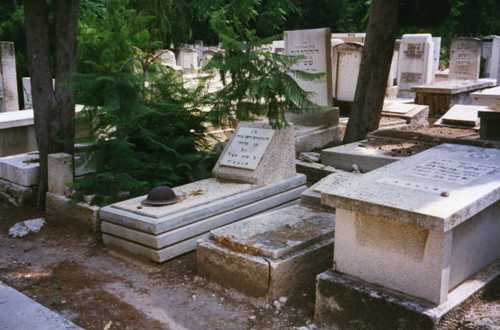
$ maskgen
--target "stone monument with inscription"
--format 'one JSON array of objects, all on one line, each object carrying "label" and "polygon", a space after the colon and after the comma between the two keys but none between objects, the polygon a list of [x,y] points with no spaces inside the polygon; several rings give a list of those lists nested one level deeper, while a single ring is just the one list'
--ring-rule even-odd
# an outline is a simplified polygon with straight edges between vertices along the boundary
[{"label": "stone monument with inscription", "polygon": [[335,100],[342,102],[353,102],[357,85],[363,50],[363,45],[358,43],[346,43],[348,42],[337,45],[337,46],[333,48],[333,58],[336,59],[336,63],[332,63],[332,74],[333,96]]},{"label": "stone monument with inscription", "polygon": [[177,61],[178,61],[177,65],[183,69],[185,73],[196,73],[198,70],[198,54],[195,49],[189,48],[181,48],[179,51],[178,57]]},{"label": "stone monument with inscription", "polygon": [[479,78],[481,61],[481,52],[482,44],[480,39],[474,38],[462,38],[453,39],[450,50],[450,65],[449,80],[478,80]]},{"label": "stone monument with inscription", "polygon": [[497,79],[497,83],[500,79],[500,36],[493,35],[482,38],[482,57],[484,61],[484,65],[482,73],[482,77],[489,78]]},{"label": "stone monument with inscription", "polygon": [[162,262],[195,249],[197,240],[208,236],[209,231],[285,204],[296,201],[305,189],[305,176],[296,174],[295,167],[294,134],[293,126],[279,130],[272,129],[269,125],[260,123],[241,123],[234,135],[225,148],[213,170],[214,177],[173,188],[177,196],[176,204],[161,206],[151,206],[144,204],[145,196],[134,198],[102,208],[100,212],[103,240],[106,245],[114,246],[145,257],[157,262]]},{"label": "stone monument with inscription", "polygon": [[0,112],[10,112],[19,110],[19,101],[18,97],[16,65],[14,43],[12,42],[6,42],[2,41],[0,44],[0,95],[1,98],[0,103]]},{"label": "stone monument with inscription", "polygon": [[319,79],[311,81],[305,81],[296,78],[299,85],[306,91],[311,92],[311,101],[318,105],[326,108],[320,111],[309,112],[302,114],[297,114],[287,113],[287,120],[295,125],[296,129],[296,153],[322,148],[330,144],[336,144],[342,140],[340,136],[341,132],[338,124],[339,112],[337,108],[332,108],[332,82],[330,30],[326,28],[321,29],[286,31],[284,32],[285,50],[285,54],[291,56],[302,56],[303,58],[293,67],[295,69],[312,73],[322,73],[325,75]]},{"label": "stone monument with inscription", "polygon": [[[396,328],[402,322],[409,322],[413,327],[433,329],[445,315],[494,279],[500,272],[500,221],[500,150],[460,145],[443,144],[350,180],[347,184],[332,187],[322,194],[322,202],[328,206],[336,208],[334,269],[318,276],[315,316],[317,323],[332,322],[340,329],[350,322],[360,325],[369,324],[376,328]],[[364,308],[355,310],[359,305],[351,299],[358,299]],[[388,311],[386,318],[382,321],[379,314]]]},{"label": "stone monument with inscription", "polygon": [[405,34],[402,38],[400,46],[399,59],[398,83],[400,96],[410,96],[412,87],[419,85],[431,83],[434,78],[434,43],[431,34]]}]

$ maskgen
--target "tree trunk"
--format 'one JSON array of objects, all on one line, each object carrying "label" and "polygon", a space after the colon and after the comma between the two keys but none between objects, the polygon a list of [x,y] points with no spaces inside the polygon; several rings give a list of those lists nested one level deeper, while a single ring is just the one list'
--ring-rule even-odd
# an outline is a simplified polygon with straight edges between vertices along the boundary
[{"label": "tree trunk", "polygon": [[[49,153],[64,152],[73,153],[74,145],[74,106],[73,95],[70,84],[75,69],[76,49],[76,40],[80,0],[52,0],[55,20],[55,40],[51,40],[49,21],[50,8],[46,0],[24,0],[26,39],[30,69],[35,126],[40,162],[40,171],[37,203],[39,208],[45,208],[45,197],[48,185],[48,174],[47,159]],[[51,45],[54,45],[55,53],[51,56]],[[56,82],[54,89],[52,80],[55,76]],[[51,60],[52,58],[54,70],[52,70]]]},{"label": "tree trunk", "polygon": [[32,98],[34,113],[35,128],[39,154],[40,169],[37,204],[39,208],[43,208],[45,204],[45,193],[47,190],[47,158],[48,154],[58,149],[57,142],[53,141],[51,134],[51,127],[53,122],[55,122],[56,104],[52,81],[52,73],[50,59],[49,16],[49,8],[46,1],[34,0],[24,0],[25,20],[26,38],[30,70],[32,90]]},{"label": "tree trunk", "polygon": [[344,143],[348,143],[364,139],[368,133],[378,128],[384,101],[386,87],[394,49],[395,41],[399,28],[399,0],[374,0],[371,6],[365,46],[363,52],[359,76],[353,105],[351,114],[344,139]]}]

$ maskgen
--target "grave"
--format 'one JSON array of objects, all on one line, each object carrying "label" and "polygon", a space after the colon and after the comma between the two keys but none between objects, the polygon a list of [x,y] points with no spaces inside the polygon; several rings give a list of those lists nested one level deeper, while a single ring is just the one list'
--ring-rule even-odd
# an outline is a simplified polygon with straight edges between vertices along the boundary
[{"label": "grave", "polygon": [[24,109],[31,109],[33,108],[32,101],[31,82],[31,81],[30,77],[23,77],[22,79],[23,95],[24,105]]},{"label": "grave", "polygon": [[344,42],[346,43],[339,44],[333,47],[333,58],[335,61],[332,65],[332,76],[333,98],[338,102],[352,103],[354,100],[359,73],[361,63],[363,48],[363,44],[351,43]]},{"label": "grave", "polygon": [[500,78],[500,36],[492,35],[483,38],[482,47],[482,57],[484,61],[484,66],[483,68],[482,77],[497,79],[497,83]]},{"label": "grave", "polygon": [[386,95],[390,95],[394,97],[398,96],[397,95],[397,78],[398,68],[399,56],[400,40],[396,40],[392,58],[391,63],[388,79]]},{"label": "grave", "polygon": [[455,105],[439,119],[434,123],[434,126],[463,127],[479,129],[479,122],[478,111],[491,111],[488,107],[473,105]]},{"label": "grave", "polygon": [[415,103],[429,106],[429,118],[439,118],[450,109],[453,105],[458,104],[470,105],[472,102],[471,93],[496,86],[496,79],[479,79],[477,80],[449,80],[436,82],[432,84],[416,86],[411,89],[416,92]]},{"label": "grave", "polygon": [[[500,223],[498,217],[500,210],[500,150],[461,145],[443,144],[350,180],[347,184],[332,187],[322,194],[322,203],[336,209],[334,269],[318,276],[315,320],[320,323],[331,322],[340,327],[346,324],[369,324],[374,327],[405,322],[414,325],[418,322],[425,328],[434,329],[445,314],[461,304],[499,274],[500,240]],[[382,320],[379,316],[381,312],[386,316]]]},{"label": "grave", "polygon": [[440,60],[441,46],[442,38],[440,37],[432,37],[433,41],[434,59],[434,72],[435,74],[438,70],[439,72]]},{"label": "grave", "polygon": [[480,39],[472,38],[461,38],[457,38],[452,41],[450,52],[450,65],[449,80],[471,80],[473,81],[479,79],[481,60],[481,49],[482,47]]},{"label": "grave", "polygon": [[[218,229],[212,230],[209,237],[198,242],[197,253],[197,267],[201,275],[226,287],[232,287],[250,296],[261,297],[271,301],[284,297],[294,297],[305,291],[314,291],[315,276],[321,272],[330,268],[333,255],[333,236],[336,216],[320,207],[318,198],[314,198],[314,206],[307,202],[301,203],[251,217],[247,219]],[[324,179],[333,181],[329,177]]]},{"label": "grave", "polygon": [[492,87],[494,88],[489,88],[478,91],[471,94],[472,104],[476,105],[480,105],[489,107],[498,111],[500,111],[500,87]]},{"label": "grave", "polygon": [[419,85],[431,83],[434,78],[434,43],[431,34],[406,34],[401,38],[399,61],[398,84],[400,97],[412,97],[413,95],[412,87]]},{"label": "grave", "polygon": [[281,54],[285,53],[285,41],[283,40],[276,40],[271,43],[272,52],[274,53]]},{"label": "grave", "polygon": [[338,124],[339,110],[336,108],[332,108],[331,68],[330,43],[330,29],[313,29],[307,30],[285,31],[284,37],[285,45],[285,53],[290,56],[303,56],[304,58],[294,66],[294,69],[300,70],[312,73],[325,73],[324,77],[318,80],[310,81],[297,80],[298,84],[305,90],[313,93],[311,96],[311,101],[316,104],[326,108],[321,111],[299,114],[287,113],[287,120],[296,126],[296,149],[297,153],[322,148],[328,145],[334,144],[339,141],[340,130]]},{"label": "grave", "polygon": [[357,43],[364,44],[366,39],[366,33],[331,33],[331,39],[339,39],[345,42],[352,43]]},{"label": "grave", "polygon": [[153,206],[143,205],[146,196],[135,198],[107,206],[100,210],[101,226],[104,244],[124,249],[157,262],[162,262],[195,249],[197,240],[208,236],[209,231],[228,224],[297,200],[305,187],[305,176],[296,174],[295,169],[294,130],[292,126],[281,130],[272,130],[269,125],[258,123],[240,123],[237,131],[226,146],[213,171],[214,177],[173,188],[178,199],[175,204],[163,206]]},{"label": "grave", "polygon": [[177,64],[175,54],[173,51],[166,49],[162,49],[157,51],[156,55],[161,63],[165,66],[169,67],[175,70],[176,71],[182,71],[183,68],[178,65]]},{"label": "grave", "polygon": [[18,97],[16,65],[14,43],[10,42],[1,41],[0,44],[0,94],[1,98],[0,107],[0,112],[11,112],[19,110],[19,102]]},{"label": "grave", "polygon": [[178,66],[182,68],[182,70],[186,73],[196,73],[198,70],[198,54],[194,49],[188,48],[182,48],[179,50],[178,59]]},{"label": "grave", "polygon": [[407,128],[412,129],[424,127],[428,126],[429,107],[425,105],[420,105],[412,103],[404,103],[397,99],[392,100],[390,99],[385,99],[382,111],[382,118],[397,118],[406,120]]}]

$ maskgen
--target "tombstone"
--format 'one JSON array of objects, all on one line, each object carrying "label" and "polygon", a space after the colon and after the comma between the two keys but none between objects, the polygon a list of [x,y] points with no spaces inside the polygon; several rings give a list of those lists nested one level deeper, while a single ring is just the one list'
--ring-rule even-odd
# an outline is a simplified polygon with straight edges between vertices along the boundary
[{"label": "tombstone", "polygon": [[432,40],[433,38],[434,62],[434,73],[437,73],[435,72],[439,71],[440,62],[440,58],[441,46],[442,38],[440,37],[433,37]]},{"label": "tombstone", "polygon": [[343,42],[355,43],[359,43],[364,44],[366,39],[366,33],[331,33],[331,39],[339,39],[345,41]]},{"label": "tombstone", "polygon": [[496,110],[496,111],[500,111],[500,87],[494,87],[492,88],[484,89],[480,91],[472,93],[471,92],[472,104],[486,106]]},{"label": "tombstone", "polygon": [[346,102],[353,102],[354,100],[359,73],[361,62],[363,49],[363,45],[356,43],[343,43],[336,46],[333,50],[336,62],[332,64],[332,72],[335,72],[333,83],[333,96],[337,101]]},{"label": "tombstone", "polygon": [[4,112],[19,111],[19,105],[17,83],[17,78],[15,54],[14,43],[12,42],[2,42],[0,44],[0,88],[2,92],[1,95],[1,107],[0,112]]},{"label": "tombstone", "polygon": [[293,56],[303,56],[304,58],[298,63],[294,65],[293,69],[305,71],[311,73],[325,73],[325,77],[311,81],[305,81],[294,77],[302,88],[306,91],[313,93],[311,96],[311,101],[316,104],[322,106],[332,106],[331,71],[331,62],[330,51],[331,47],[330,28],[322,28],[320,29],[301,30],[289,31],[285,31],[284,35],[285,43],[286,55]]},{"label": "tombstone", "polygon": [[31,81],[30,77],[23,77],[22,80],[23,93],[24,105],[24,109],[32,109],[33,107],[32,98],[31,85]]},{"label": "tombstone", "polygon": [[399,61],[399,55],[400,41],[396,41],[391,62],[390,72],[389,73],[387,87],[389,88],[395,86],[397,83],[398,63]]},{"label": "tombstone", "polygon": [[239,127],[223,151],[213,170],[214,177],[173,188],[177,197],[174,204],[154,207],[144,204],[146,195],[110,205],[101,209],[100,216],[102,223],[103,240],[105,244],[124,249],[157,262],[162,262],[195,249],[197,240],[208,236],[210,230],[232,223],[273,208],[297,200],[305,188],[305,176],[295,174],[294,130],[292,126],[281,130],[274,130],[268,125],[260,123],[240,123]]},{"label": "tombstone", "polygon": [[476,293],[494,280],[499,273],[500,243],[500,223],[498,219],[500,208],[500,150],[453,144],[443,144],[350,180],[348,184],[332,187],[322,194],[322,202],[328,206],[336,208],[334,270],[323,273],[318,277],[315,313],[315,321],[321,324],[328,316],[340,328],[345,328],[345,324],[369,324],[375,328],[381,328],[381,314],[386,315],[383,321],[387,328],[398,328],[397,324],[425,325],[433,330],[444,315],[463,304]]},{"label": "tombstone", "polygon": [[276,40],[274,41],[273,41],[271,46],[273,54],[274,53],[281,54],[285,53],[285,41],[283,40]]},{"label": "tombstone", "polygon": [[178,61],[178,65],[187,73],[193,73],[197,72],[198,68],[198,55],[196,51],[190,48],[182,48],[179,50]]},{"label": "tombstone", "polygon": [[435,122],[433,126],[443,126],[463,128],[479,128],[479,122],[478,111],[492,111],[488,107],[475,105],[455,105],[439,119]]},{"label": "tombstone", "polygon": [[401,94],[411,91],[411,88],[415,86],[431,83],[434,77],[434,43],[430,34],[405,34],[402,38],[400,47],[399,60],[398,85]]},{"label": "tombstone", "polygon": [[178,68],[176,60],[175,54],[173,51],[166,49],[161,49],[163,50],[158,50],[157,53],[158,58],[163,65],[173,68]]},{"label": "tombstone", "polygon": [[450,80],[479,80],[481,58],[481,49],[482,47],[480,39],[474,38],[457,38],[452,41],[452,44],[450,50],[450,71],[449,76]]},{"label": "tombstone", "polygon": [[484,63],[482,77],[495,79],[500,80],[500,36],[489,36],[483,38],[482,49],[482,56]]}]

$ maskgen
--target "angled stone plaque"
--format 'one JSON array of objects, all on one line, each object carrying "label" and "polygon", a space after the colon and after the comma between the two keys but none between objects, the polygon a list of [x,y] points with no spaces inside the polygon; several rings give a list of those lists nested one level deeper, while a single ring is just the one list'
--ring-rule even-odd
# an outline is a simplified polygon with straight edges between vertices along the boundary
[{"label": "angled stone plaque", "polygon": [[457,126],[474,127],[479,125],[478,111],[491,111],[488,107],[483,106],[471,105],[455,105],[434,124],[434,126],[439,126],[446,125]]},{"label": "angled stone plaque", "polygon": [[274,134],[274,129],[241,127],[235,134],[234,138],[232,139],[226,152],[221,159],[220,165],[225,166],[254,170],[256,169],[264,154]]}]

